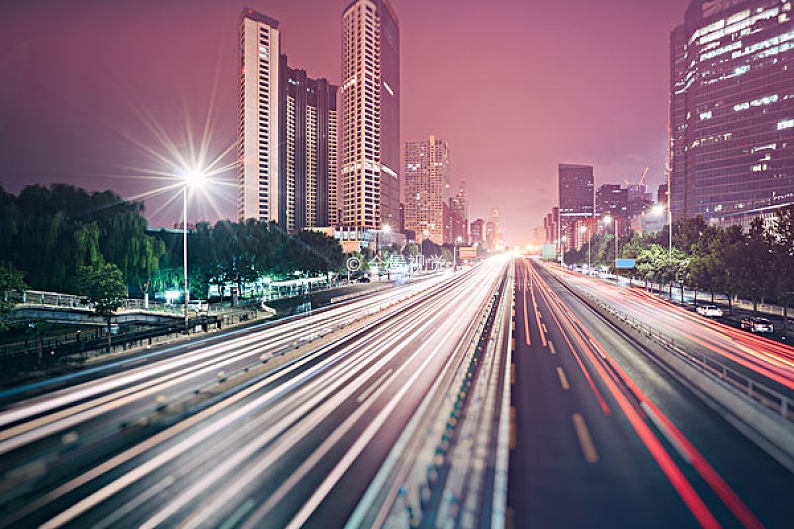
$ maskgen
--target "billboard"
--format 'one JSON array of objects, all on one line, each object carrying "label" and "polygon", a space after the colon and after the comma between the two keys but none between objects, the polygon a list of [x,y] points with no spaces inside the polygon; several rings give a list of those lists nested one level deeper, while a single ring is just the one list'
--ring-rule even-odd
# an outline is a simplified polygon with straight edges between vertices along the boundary
[{"label": "billboard", "polygon": [[547,259],[556,259],[556,250],[555,245],[551,244],[544,244],[542,248],[542,258]]},{"label": "billboard", "polygon": [[477,255],[477,248],[472,246],[464,246],[458,248],[458,257],[461,259],[476,259]]},{"label": "billboard", "polygon": [[615,260],[615,269],[630,269],[635,267],[635,259],[631,258],[619,258]]}]

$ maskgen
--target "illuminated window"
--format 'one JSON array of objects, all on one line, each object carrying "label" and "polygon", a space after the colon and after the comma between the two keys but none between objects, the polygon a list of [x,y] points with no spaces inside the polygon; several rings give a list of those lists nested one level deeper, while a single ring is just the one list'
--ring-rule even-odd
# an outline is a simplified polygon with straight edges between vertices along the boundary
[{"label": "illuminated window", "polygon": [[712,117],[712,111],[705,111],[707,112],[700,113],[700,120],[704,120],[711,119]]},{"label": "illuminated window", "polygon": [[784,120],[777,123],[777,130],[783,130],[785,129],[794,127],[794,119],[786,119],[788,120]]}]

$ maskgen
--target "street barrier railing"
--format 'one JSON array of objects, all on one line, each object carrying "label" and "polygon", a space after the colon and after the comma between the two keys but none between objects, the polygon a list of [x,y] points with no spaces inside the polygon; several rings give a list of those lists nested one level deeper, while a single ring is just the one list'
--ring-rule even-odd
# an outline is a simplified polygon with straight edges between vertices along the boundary
[{"label": "street barrier railing", "polygon": [[769,387],[761,382],[751,379],[736,370],[706,354],[686,351],[672,337],[653,328],[649,325],[619,310],[590,294],[579,290],[589,301],[607,311],[615,318],[622,322],[634,331],[654,341],[672,351],[705,374],[713,377],[739,391],[743,394],[790,421],[794,421],[794,400]]}]

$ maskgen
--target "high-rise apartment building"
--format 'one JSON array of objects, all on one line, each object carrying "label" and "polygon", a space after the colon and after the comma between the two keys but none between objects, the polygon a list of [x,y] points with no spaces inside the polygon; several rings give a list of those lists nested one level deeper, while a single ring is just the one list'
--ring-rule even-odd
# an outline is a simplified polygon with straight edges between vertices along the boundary
[{"label": "high-rise apartment building", "polygon": [[594,179],[592,166],[573,164],[558,164],[559,215],[561,231],[570,244],[570,238],[566,236],[568,225],[577,220],[594,216]]},{"label": "high-rise apartment building", "polygon": [[276,20],[249,9],[244,9],[240,29],[241,71],[238,155],[241,162],[238,172],[238,221],[252,218],[264,221],[274,221],[290,232],[309,227],[336,225],[338,221],[338,146],[337,87],[324,79],[312,79],[302,70],[289,67],[286,54],[280,53],[280,36]]},{"label": "high-rise apartment building", "polygon": [[670,205],[674,219],[698,215],[715,219],[794,200],[794,26],[791,0],[718,1],[693,0],[686,11],[684,22],[670,33],[670,94],[669,127]]},{"label": "high-rise apartment building", "polygon": [[341,222],[344,226],[378,230],[384,223],[395,227],[399,221],[399,179],[398,175],[400,147],[399,137],[400,67],[398,20],[388,0],[354,0],[342,13],[342,29],[341,146],[342,216]]},{"label": "high-rise apartment building", "polygon": [[428,238],[437,244],[444,244],[444,208],[447,200],[450,172],[450,157],[448,144],[441,138],[431,136],[423,140],[406,142],[404,155],[405,215],[405,229],[414,231],[417,242]]},{"label": "high-rise apartment building", "polygon": [[239,34],[240,63],[239,68],[239,115],[237,153],[239,162],[237,180],[238,187],[237,206],[237,216],[239,221],[251,218],[263,221],[279,221],[279,212],[286,198],[281,194],[279,183],[280,160],[278,154],[281,101],[280,78],[280,33],[278,29],[278,21],[249,9],[245,9],[240,22]]},{"label": "high-rise apartment building", "polygon": [[285,209],[279,217],[286,219],[286,228],[291,231],[305,227],[333,226],[338,224],[337,109],[337,87],[324,79],[311,79],[304,70],[293,69],[286,65],[286,56],[282,54],[282,71],[286,73],[282,85],[284,90],[283,133],[280,144],[282,164],[281,171],[286,193]]}]

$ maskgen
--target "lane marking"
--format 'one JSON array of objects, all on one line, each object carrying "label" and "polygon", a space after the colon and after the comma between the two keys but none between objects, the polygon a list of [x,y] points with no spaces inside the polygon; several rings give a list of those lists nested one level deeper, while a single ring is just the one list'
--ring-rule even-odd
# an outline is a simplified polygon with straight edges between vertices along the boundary
[{"label": "lane marking", "polygon": [[541,323],[542,328],[544,333],[548,333],[547,328],[546,329],[545,323]]},{"label": "lane marking", "polygon": [[548,344],[550,352],[552,355],[556,355],[556,349],[552,341],[550,340],[549,339]]},{"label": "lane marking", "polygon": [[392,373],[393,369],[390,368],[384,373],[363,392],[357,397],[356,402],[360,403],[367,399],[384,380],[386,378]]},{"label": "lane marking", "polygon": [[578,413],[574,413],[572,418],[574,426],[583,455],[586,461],[590,463],[597,463],[599,460],[599,456],[594,444],[592,438],[582,415]]},{"label": "lane marking", "polygon": [[568,390],[570,386],[569,385],[567,378],[562,367],[558,366],[556,369],[561,386],[563,390]]}]

